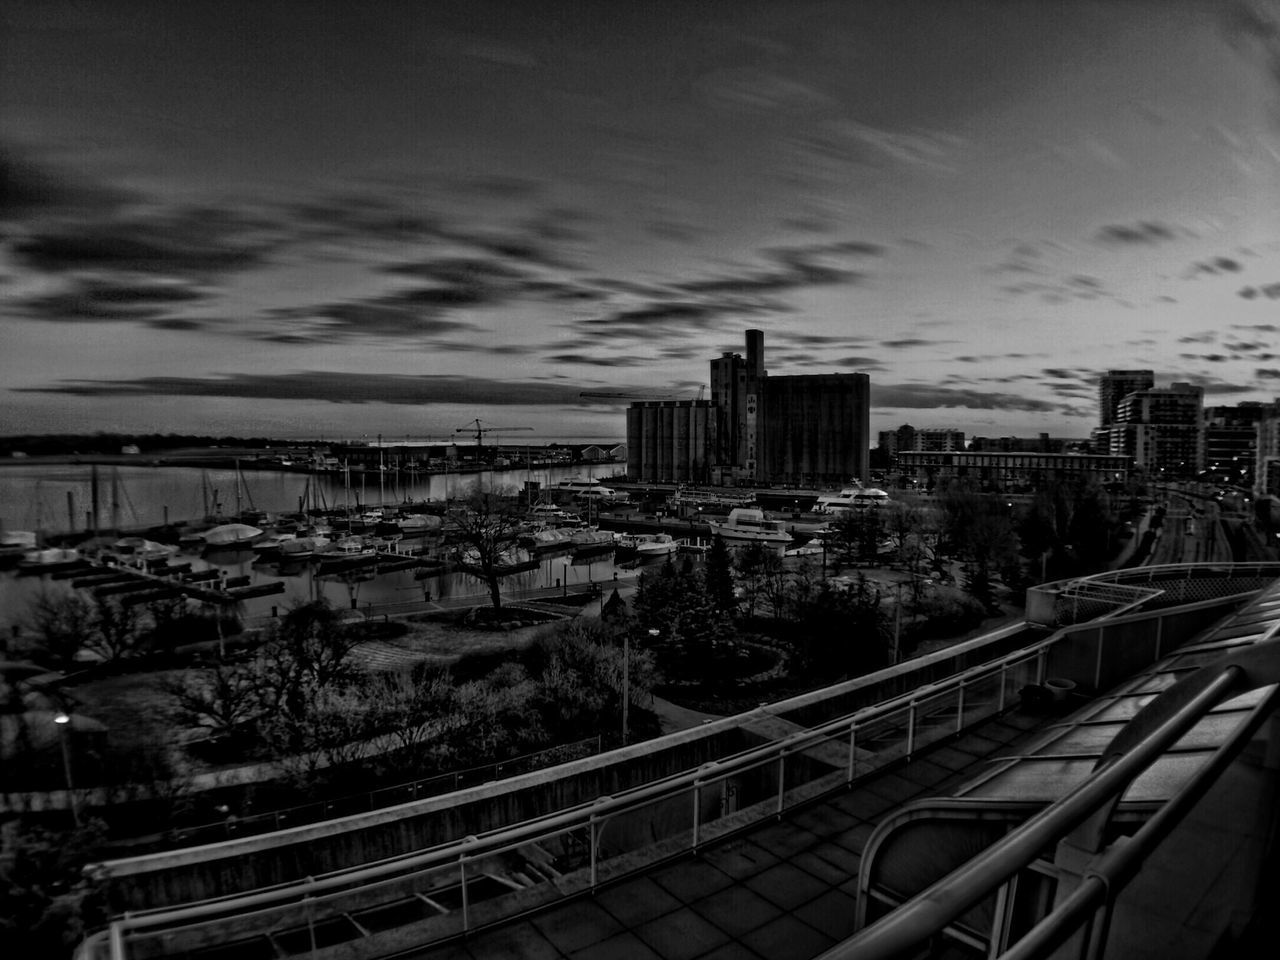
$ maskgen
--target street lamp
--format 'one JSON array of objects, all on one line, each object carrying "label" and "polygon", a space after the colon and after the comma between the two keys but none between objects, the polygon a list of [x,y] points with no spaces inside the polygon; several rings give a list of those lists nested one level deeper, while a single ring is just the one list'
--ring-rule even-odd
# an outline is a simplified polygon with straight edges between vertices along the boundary
[{"label": "street lamp", "polygon": [[59,740],[61,749],[68,800],[72,814],[73,822],[76,827],[81,826],[78,805],[75,797],[69,745],[68,741],[72,728],[70,715],[64,711],[58,711],[53,719],[59,728]]}]

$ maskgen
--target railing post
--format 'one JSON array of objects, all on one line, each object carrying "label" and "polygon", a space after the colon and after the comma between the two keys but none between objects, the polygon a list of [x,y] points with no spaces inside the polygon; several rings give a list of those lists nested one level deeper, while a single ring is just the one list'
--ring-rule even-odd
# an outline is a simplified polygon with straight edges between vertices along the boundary
[{"label": "railing post", "polygon": [[590,885],[593,892],[598,884],[598,841],[597,820],[593,812],[589,820],[589,829]]},{"label": "railing post", "polygon": [[1097,652],[1095,665],[1094,686],[1094,690],[1101,690],[1102,684],[1104,637],[1105,633],[1104,628],[1100,626],[1097,633]]},{"label": "railing post", "polygon": [[962,679],[958,686],[957,710],[956,723],[956,732],[958,733],[963,729],[963,725],[965,701],[965,685]]},{"label": "railing post", "polygon": [[111,960],[125,960],[125,954],[123,930],[123,923],[128,917],[127,911],[121,919],[112,921],[109,928],[109,947]]},{"label": "railing post", "polygon": [[466,853],[460,853],[458,862],[460,891],[462,911],[463,927],[464,932],[469,931],[469,899],[466,875]]},{"label": "railing post", "polygon": [[856,723],[851,723],[850,728],[848,758],[848,767],[847,784],[851,785],[856,776]]},{"label": "railing post", "polygon": [[1163,615],[1158,615],[1156,619],[1156,626],[1155,649],[1153,660],[1159,660],[1162,654],[1163,624],[1165,619]]},{"label": "railing post", "polygon": [[914,750],[916,707],[917,701],[913,699],[909,701],[908,710],[908,723],[906,747],[906,757],[910,759]]},{"label": "railing post", "polygon": [[696,851],[699,844],[700,834],[700,815],[701,781],[695,779],[693,786],[693,806],[692,829],[692,840],[691,849]]},{"label": "railing post", "polygon": [[1002,712],[1005,708],[1006,698],[1006,687],[1007,663],[1002,661],[1000,666],[999,679],[998,712]]},{"label": "railing post", "polygon": [[776,808],[776,815],[780,818],[783,810],[785,789],[785,759],[786,755],[785,748],[779,752],[778,761],[778,790]]}]

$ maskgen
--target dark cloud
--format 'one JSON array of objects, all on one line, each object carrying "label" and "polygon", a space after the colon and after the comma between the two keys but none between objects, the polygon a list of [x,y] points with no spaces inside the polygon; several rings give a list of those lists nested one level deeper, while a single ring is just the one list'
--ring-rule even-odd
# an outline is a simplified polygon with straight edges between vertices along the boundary
[{"label": "dark cloud", "polygon": [[1106,244],[1137,244],[1150,245],[1170,241],[1176,238],[1176,232],[1168,226],[1159,222],[1143,221],[1133,224],[1115,224],[1102,226],[1095,234],[1095,241]]},{"label": "dark cloud", "polygon": [[950,341],[938,340],[931,340],[916,338],[904,338],[892,340],[880,341],[880,346],[892,349],[903,349],[944,344]]},{"label": "dark cloud", "polygon": [[476,329],[470,325],[440,316],[443,307],[473,306],[484,301],[473,290],[452,300],[453,294],[443,295],[438,291],[410,291],[405,295],[302,307],[279,308],[270,314],[288,325],[286,329],[269,331],[260,338],[276,342],[303,343],[325,343],[347,340],[357,337],[429,338]]},{"label": "dark cloud", "polygon": [[1184,272],[1184,278],[1193,278],[1203,275],[1218,275],[1224,273],[1231,273],[1243,270],[1243,265],[1238,261],[1229,257],[1219,256],[1208,260],[1195,263]]},{"label": "dark cloud", "polygon": [[1179,354],[1179,358],[1193,361],[1198,360],[1211,363],[1220,363],[1228,361],[1231,357],[1218,353],[1212,353],[1200,355],[1187,353]]},{"label": "dark cloud", "polygon": [[728,303],[713,304],[689,301],[655,303],[616,311],[608,315],[576,321],[574,325],[580,337],[590,343],[606,343],[614,341],[641,341],[652,342],[655,338],[672,339],[689,337],[717,329],[724,314],[750,312],[748,309]]},{"label": "dark cloud", "polygon": [[1273,333],[1280,332],[1280,326],[1273,324],[1232,324],[1231,329],[1250,330],[1266,333]]},{"label": "dark cloud", "polygon": [[1218,335],[1217,331],[1204,331],[1183,336],[1177,339],[1177,343],[1210,343],[1215,341]]},{"label": "dark cloud", "polygon": [[1080,376],[1077,371],[1063,368],[1046,368],[1041,371],[1042,375],[1046,377],[1058,379],[1076,379]]},{"label": "dark cloud", "polygon": [[1260,296],[1269,299],[1280,299],[1280,282],[1255,287],[1251,286],[1243,288],[1238,292],[1238,296],[1248,300],[1254,299]]},{"label": "dark cloud", "polygon": [[149,319],[158,316],[175,304],[199,299],[204,295],[201,290],[183,282],[160,283],[143,281],[117,282],[107,279],[82,279],[74,282],[67,290],[29,298],[18,305],[27,318],[57,322],[87,322]]},{"label": "dark cloud", "polygon": [[450,376],[423,376],[309,371],[277,375],[245,374],[214,378],[154,377],[123,380],[64,380],[44,387],[16,388],[17,392],[110,397],[149,396],[198,397],[224,397],[281,400],[315,400],[343,404],[383,403],[417,405],[434,404],[482,404],[579,405],[577,384],[553,384],[527,381]]},{"label": "dark cloud", "polygon": [[1086,275],[1074,275],[1057,282],[1051,279],[1033,280],[1002,286],[1001,291],[1017,296],[1036,295],[1043,303],[1060,304],[1076,300],[1092,301],[1102,298],[1107,298],[1118,304],[1129,305],[1108,289],[1099,278]]},{"label": "dark cloud", "polygon": [[800,247],[786,247],[767,250],[763,254],[778,267],[744,272],[738,275],[689,281],[675,284],[676,289],[689,293],[703,294],[726,293],[750,294],[778,292],[810,286],[820,286],[855,282],[864,277],[863,273],[848,269],[848,260],[880,256],[886,252],[881,245],[851,240]]},{"label": "dark cloud", "polygon": [[435,281],[442,284],[461,285],[481,285],[495,283],[514,283],[526,279],[530,274],[498,261],[461,257],[448,257],[429,260],[404,262],[388,265],[382,268],[384,272]]},{"label": "dark cloud", "polygon": [[1222,347],[1233,352],[1242,353],[1254,352],[1265,349],[1270,345],[1264,341],[1224,341]]},{"label": "dark cloud", "polygon": [[611,357],[580,353],[560,353],[546,356],[546,360],[553,363],[574,364],[605,367],[632,367],[648,365],[651,361],[649,357]]},{"label": "dark cloud", "polygon": [[0,144],[0,222],[15,221],[47,215],[82,214],[102,215],[133,198],[128,192],[107,186],[82,181],[37,160],[10,145]]},{"label": "dark cloud", "polygon": [[272,243],[264,237],[263,224],[227,210],[189,208],[143,219],[112,219],[42,230],[14,244],[15,255],[25,263],[47,272],[98,270],[139,272],[198,277],[245,269],[259,264]]},{"label": "dark cloud", "polygon": [[977,390],[957,389],[925,384],[902,384],[886,385],[873,382],[871,388],[872,402],[876,407],[909,408],[914,409],[955,408],[1041,412],[1062,411],[1062,406],[1057,403],[1009,393],[989,393]]}]

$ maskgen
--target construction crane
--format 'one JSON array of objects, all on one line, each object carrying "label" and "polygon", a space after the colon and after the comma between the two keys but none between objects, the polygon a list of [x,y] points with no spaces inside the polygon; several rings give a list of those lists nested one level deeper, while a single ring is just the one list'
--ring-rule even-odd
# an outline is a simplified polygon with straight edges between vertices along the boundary
[{"label": "construction crane", "polygon": [[480,426],[487,421],[476,418],[469,424],[456,429],[454,433],[474,433],[477,449],[481,447],[484,435],[489,433],[532,430],[535,428],[524,426]]}]

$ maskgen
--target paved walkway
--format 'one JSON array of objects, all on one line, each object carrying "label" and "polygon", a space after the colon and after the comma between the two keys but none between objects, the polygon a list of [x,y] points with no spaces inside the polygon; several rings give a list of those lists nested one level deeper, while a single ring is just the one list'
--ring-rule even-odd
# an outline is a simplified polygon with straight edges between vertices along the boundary
[{"label": "paved walkway", "polygon": [[404,955],[427,960],[716,960],[808,960],[852,933],[858,871],[863,848],[879,820],[913,798],[943,794],[976,774],[983,761],[1019,739],[1034,737],[1042,719],[1011,712],[888,773],[859,783],[858,787],[703,851],[603,888],[592,896],[579,898],[447,944]]}]

